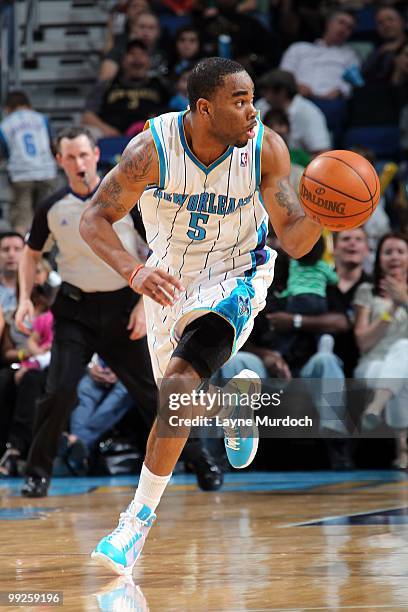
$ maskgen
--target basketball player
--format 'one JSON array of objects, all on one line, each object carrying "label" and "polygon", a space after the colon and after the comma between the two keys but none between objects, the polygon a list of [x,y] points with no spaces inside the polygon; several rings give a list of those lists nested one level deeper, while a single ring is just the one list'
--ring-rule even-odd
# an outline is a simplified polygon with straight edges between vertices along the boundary
[{"label": "basketball player", "polygon": [[[268,216],[284,249],[292,256],[298,258],[310,250],[321,234],[321,228],[305,216],[289,183],[290,163],[287,149],[281,138],[261,124],[253,104],[254,86],[250,77],[240,64],[223,58],[207,58],[196,65],[188,80],[189,111],[166,114],[150,120],[147,129],[130,142],[117,166],[106,176],[82,217],[80,228],[81,234],[95,252],[129,282],[134,291],[144,294],[149,344],[156,381],[160,379],[160,405],[165,407],[174,384],[181,392],[191,392],[229,359],[249,337],[255,315],[264,308],[267,289],[272,282],[275,252],[265,246]],[[130,573],[141,551],[148,531],[155,519],[155,511],[188,435],[188,428],[171,436],[160,437],[156,420],[149,438],[145,460],[134,499],[120,517],[118,528],[99,542],[92,557],[118,573]],[[144,266],[124,248],[111,226],[124,216],[138,200],[152,254]],[[249,465],[255,455],[258,442],[256,430],[251,437],[242,437],[240,430],[225,431],[226,452],[232,465],[239,468]],[[179,409],[183,415],[197,414],[196,406]]]}]

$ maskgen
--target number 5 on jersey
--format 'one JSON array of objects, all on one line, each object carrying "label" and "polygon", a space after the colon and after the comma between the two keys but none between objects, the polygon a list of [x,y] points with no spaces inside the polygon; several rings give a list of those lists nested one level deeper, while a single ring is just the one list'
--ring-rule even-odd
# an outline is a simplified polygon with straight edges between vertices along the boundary
[{"label": "number 5 on jersey", "polygon": [[204,239],[206,235],[206,229],[199,225],[199,222],[205,225],[208,223],[209,214],[192,212],[190,218],[190,222],[189,227],[192,228],[187,231],[187,235],[191,240],[195,240],[199,241]]}]

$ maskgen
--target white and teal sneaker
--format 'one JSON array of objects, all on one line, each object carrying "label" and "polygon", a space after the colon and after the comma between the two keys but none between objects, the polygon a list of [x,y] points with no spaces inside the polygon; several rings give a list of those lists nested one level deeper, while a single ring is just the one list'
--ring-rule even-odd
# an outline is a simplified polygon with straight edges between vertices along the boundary
[{"label": "white and teal sneaker", "polygon": [[112,570],[117,574],[121,575],[126,574],[131,574],[134,566],[140,555],[146,538],[150,529],[156,518],[156,516],[147,505],[143,505],[136,515],[134,507],[134,501],[132,501],[125,512],[121,512],[118,526],[112,533],[105,537],[100,541],[90,556],[100,564]]},{"label": "white and teal sneaker", "polygon": [[[242,469],[248,466],[253,460],[257,452],[259,440],[259,432],[253,416],[251,407],[246,404],[244,409],[238,404],[228,416],[229,425],[223,427],[224,431],[224,439],[227,457],[231,465],[235,468]],[[262,385],[260,378],[255,372],[245,369],[237,375],[233,377],[228,385],[228,392],[234,392],[251,396],[255,393],[260,393]],[[252,422],[250,426],[234,425],[232,421],[237,418],[251,419]]]}]

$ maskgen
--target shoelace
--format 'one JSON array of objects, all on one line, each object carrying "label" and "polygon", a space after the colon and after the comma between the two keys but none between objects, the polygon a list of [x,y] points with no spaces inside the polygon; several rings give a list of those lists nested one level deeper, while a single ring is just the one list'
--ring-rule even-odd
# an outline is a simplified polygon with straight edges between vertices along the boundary
[{"label": "shoelace", "polygon": [[108,536],[109,541],[115,546],[119,546],[121,548],[125,548],[134,537],[137,531],[147,523],[131,515],[129,512],[125,511],[120,514],[118,527]]},{"label": "shoelace", "polygon": [[238,438],[226,437],[225,441],[225,445],[229,448],[235,451],[239,451],[240,449],[240,439]]},{"label": "shoelace", "polygon": [[240,447],[240,431],[238,427],[224,427],[225,441],[225,445],[229,448],[235,451],[239,451]]}]

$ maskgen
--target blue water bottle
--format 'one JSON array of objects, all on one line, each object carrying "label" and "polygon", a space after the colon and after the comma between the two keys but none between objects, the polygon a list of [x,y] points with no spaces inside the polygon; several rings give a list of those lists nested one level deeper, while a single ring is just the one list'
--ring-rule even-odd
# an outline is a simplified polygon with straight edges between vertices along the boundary
[{"label": "blue water bottle", "polygon": [[218,55],[221,57],[230,59],[231,57],[231,37],[227,34],[221,34],[218,38]]}]

